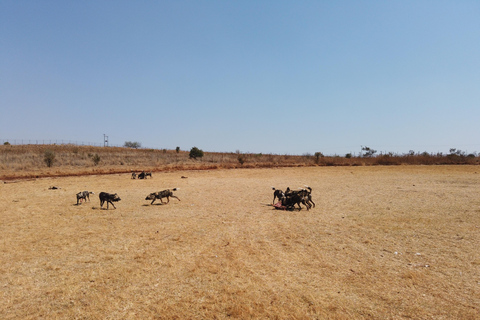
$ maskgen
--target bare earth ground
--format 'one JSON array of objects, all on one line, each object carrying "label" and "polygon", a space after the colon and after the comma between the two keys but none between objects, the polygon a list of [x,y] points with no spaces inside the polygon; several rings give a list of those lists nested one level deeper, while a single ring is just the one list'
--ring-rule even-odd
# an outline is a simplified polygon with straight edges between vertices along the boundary
[{"label": "bare earth ground", "polygon": [[[476,166],[398,166],[393,167],[324,167],[273,169],[248,169],[154,173],[152,180],[131,180],[128,174],[40,179],[0,184],[0,319],[223,319],[227,318],[316,319],[480,319],[480,168]],[[299,187],[311,185],[316,207],[309,211],[279,211],[272,208],[273,193],[271,186],[282,189]],[[153,205],[143,199],[148,193],[175,187],[181,188],[174,193],[182,200],[171,199],[168,205]],[[101,210],[97,194],[102,191],[116,193],[122,198],[115,210]],[[90,202],[77,206],[75,194],[84,190],[94,191]],[[49,190],[49,186],[58,186],[59,190]]]}]

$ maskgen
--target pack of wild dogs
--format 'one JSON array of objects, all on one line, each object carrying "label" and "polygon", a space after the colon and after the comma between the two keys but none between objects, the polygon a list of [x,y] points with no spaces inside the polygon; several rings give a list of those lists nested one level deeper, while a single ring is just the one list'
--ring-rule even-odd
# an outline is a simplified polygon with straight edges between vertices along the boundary
[{"label": "pack of wild dogs", "polygon": [[[293,190],[288,187],[285,191],[272,187],[273,191],[274,191],[272,204],[275,209],[284,210],[294,210],[298,205],[298,210],[302,210],[302,203],[306,208],[308,210],[316,206],[312,199],[312,188],[307,186],[304,188]],[[179,188],[173,188],[151,193],[146,196],[145,200],[151,200],[151,206],[156,200],[160,200],[161,204],[168,204],[170,198],[174,198],[180,201],[182,201],[172,193]],[[107,206],[107,211],[110,203],[115,210],[116,208],[114,202],[118,202],[122,199],[116,193],[99,192],[100,205],[101,209],[106,202]],[[76,206],[83,202],[90,201],[90,195],[94,194],[94,192],[86,191],[81,191],[76,194],[77,201]],[[139,179],[144,179],[148,176],[152,177],[151,172],[146,172],[142,171],[138,176]],[[137,177],[136,173],[132,173],[132,180]],[[162,200],[166,198],[167,199],[166,203]],[[279,201],[275,202],[276,198]]]},{"label": "pack of wild dogs", "polygon": [[[305,188],[301,188],[296,190],[291,190],[288,186],[285,192],[279,189],[272,188],[274,191],[274,196],[272,204],[276,209],[287,210],[294,210],[297,204],[300,211],[302,209],[301,204],[303,204],[306,208],[308,210],[313,207],[315,207],[315,204],[312,199],[312,188],[305,185]],[[279,199],[277,203],[275,203],[275,199]]]},{"label": "pack of wild dogs", "polygon": [[141,173],[137,174],[136,172],[132,172],[131,177],[133,179],[137,179],[135,178],[142,179],[147,179],[147,177],[153,178],[152,177],[152,172],[148,172],[142,171]]},{"label": "pack of wild dogs", "polygon": [[[151,193],[144,199],[153,201],[149,204],[153,204],[157,198],[163,204],[168,204],[170,197],[176,199],[180,201],[180,199],[172,193],[177,190],[177,187],[172,189],[167,189],[162,191]],[[117,202],[121,200],[117,193],[113,193],[115,194],[104,192],[100,192],[99,194],[100,204],[101,209],[106,202],[108,210],[110,204],[116,209],[114,202]],[[93,194],[95,192],[83,191],[78,193],[77,194],[77,205],[81,204],[83,200],[84,201],[90,201],[89,195]],[[162,200],[165,198],[168,199],[166,203]]]}]

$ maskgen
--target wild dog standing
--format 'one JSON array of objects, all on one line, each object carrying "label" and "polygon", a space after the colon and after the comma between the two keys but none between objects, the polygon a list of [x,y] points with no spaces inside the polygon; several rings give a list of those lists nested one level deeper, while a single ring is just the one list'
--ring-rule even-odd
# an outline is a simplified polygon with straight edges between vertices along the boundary
[{"label": "wild dog standing", "polygon": [[86,203],[86,200],[90,201],[89,196],[90,194],[94,194],[93,192],[85,191],[84,191],[76,194],[77,200],[77,206],[83,199]]},{"label": "wild dog standing", "polygon": [[282,205],[286,207],[289,210],[293,210],[297,204],[300,211],[302,208],[300,204],[301,203],[303,203],[309,211],[309,207],[306,203],[305,197],[304,197],[302,193],[291,193],[287,194],[286,192],[286,196],[282,199]]},{"label": "wild dog standing", "polygon": [[107,211],[109,203],[116,209],[115,204],[114,206],[113,202],[117,202],[121,200],[119,196],[115,193],[116,194],[111,194],[104,192],[99,193],[100,203],[101,209],[105,201],[106,203],[107,201]]},{"label": "wild dog standing", "polygon": [[297,204],[299,208],[300,211],[301,209],[300,203],[304,204],[308,210],[313,206],[314,208],[315,204],[312,199],[311,193],[312,189],[310,187],[306,186],[307,189],[294,190],[290,190],[290,188],[287,188],[285,193],[285,197],[283,201],[281,202],[288,208],[294,209],[295,205],[296,204]]},{"label": "wild dog standing", "polygon": [[315,207],[315,203],[313,202],[311,192],[312,192],[312,188],[307,186],[304,186],[307,188],[306,193],[306,203],[310,205],[310,209],[311,208],[313,204],[313,207]]},{"label": "wild dog standing", "polygon": [[169,203],[169,197],[175,198],[180,201],[181,201],[178,197],[174,196],[172,191],[176,191],[178,189],[176,188],[171,189],[173,190],[167,189],[162,191],[149,194],[145,199],[146,200],[152,200],[151,204],[153,204],[154,203],[156,199],[160,199],[161,203],[164,204],[162,198],[167,198],[167,203]]},{"label": "wild dog standing", "polygon": [[136,179],[137,175],[135,172],[132,172],[131,179]]},{"label": "wild dog standing", "polygon": [[143,171],[139,174],[138,175],[138,179],[146,179],[148,175],[149,176],[152,177],[152,173],[151,172],[147,172]]},{"label": "wild dog standing", "polygon": [[275,189],[273,186],[272,188],[274,191],[274,196],[272,204],[275,204],[275,200],[277,197],[280,202],[282,198],[285,197],[285,193],[281,190],[279,189]]}]

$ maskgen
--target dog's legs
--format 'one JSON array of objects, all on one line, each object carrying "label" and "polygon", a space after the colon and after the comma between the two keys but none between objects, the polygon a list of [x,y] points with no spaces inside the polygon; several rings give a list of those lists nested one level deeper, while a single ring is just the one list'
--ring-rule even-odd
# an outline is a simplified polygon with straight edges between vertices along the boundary
[{"label": "dog's legs", "polygon": [[169,197],[175,198],[180,201],[181,201],[179,198],[173,195],[172,195]]}]

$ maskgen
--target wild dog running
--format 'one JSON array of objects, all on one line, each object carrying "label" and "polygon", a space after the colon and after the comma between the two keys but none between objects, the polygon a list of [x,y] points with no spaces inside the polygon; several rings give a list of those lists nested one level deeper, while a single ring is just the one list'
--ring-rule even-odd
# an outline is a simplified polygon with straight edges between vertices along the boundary
[{"label": "wild dog running", "polygon": [[164,204],[162,198],[167,198],[167,202],[165,203],[169,203],[169,199],[170,197],[175,198],[180,201],[181,201],[179,198],[173,195],[173,191],[176,191],[177,189],[178,188],[173,188],[172,190],[168,189],[161,191],[153,193],[151,193],[144,199],[147,200],[152,200],[151,204],[153,204],[154,203],[156,199],[160,199],[161,203]]}]

